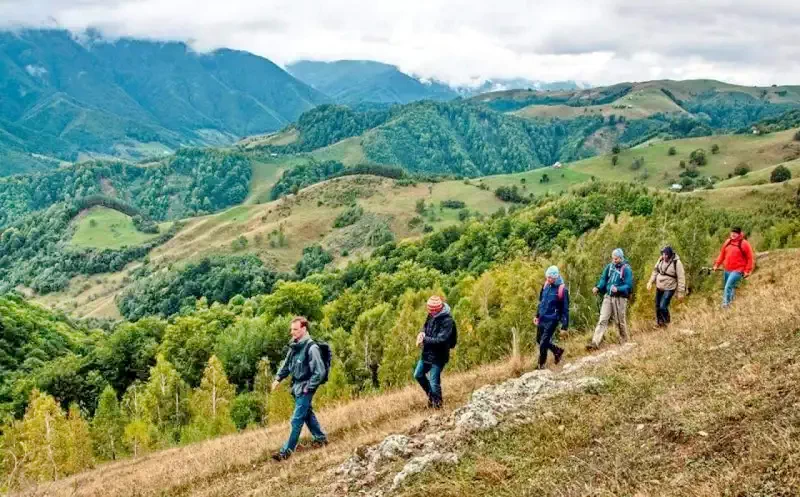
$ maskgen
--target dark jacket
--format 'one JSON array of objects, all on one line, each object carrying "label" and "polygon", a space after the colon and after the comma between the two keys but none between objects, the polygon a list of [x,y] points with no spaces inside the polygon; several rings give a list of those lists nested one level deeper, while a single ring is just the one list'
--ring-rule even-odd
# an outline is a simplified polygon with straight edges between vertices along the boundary
[{"label": "dark jacket", "polygon": [[276,378],[280,382],[291,374],[292,378],[292,394],[296,397],[308,392],[314,393],[320,385],[325,372],[325,365],[318,346],[307,333],[299,342],[290,342],[290,348],[278,371]]},{"label": "dark jacket", "polygon": [[563,330],[568,329],[569,319],[569,292],[565,285],[563,289],[562,299],[558,298],[559,287],[564,284],[563,280],[560,276],[552,286],[546,282],[540,292],[539,299],[539,305],[537,311],[537,317],[541,323],[547,323],[560,322]]},{"label": "dark jacket", "polygon": [[[626,260],[619,267],[613,263],[609,263],[605,268],[596,286],[601,293],[610,295],[614,297],[629,297],[633,289],[634,282],[632,269]],[[612,293],[610,290],[612,286],[617,286],[617,291]]]},{"label": "dark jacket", "polygon": [[444,365],[449,361],[450,347],[450,341],[454,328],[454,321],[451,314],[449,305],[445,304],[443,309],[439,313],[434,316],[428,315],[422,330],[425,333],[422,350],[422,361],[439,365]]}]

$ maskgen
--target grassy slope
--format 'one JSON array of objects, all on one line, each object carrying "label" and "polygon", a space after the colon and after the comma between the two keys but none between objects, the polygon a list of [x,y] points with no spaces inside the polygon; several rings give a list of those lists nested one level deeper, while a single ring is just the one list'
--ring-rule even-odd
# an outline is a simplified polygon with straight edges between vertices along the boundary
[{"label": "grassy slope", "polygon": [[[645,183],[655,187],[665,187],[677,180],[682,169],[678,166],[681,160],[688,162],[690,153],[695,149],[704,148],[709,164],[700,168],[700,174],[707,176],[717,176],[724,179],[741,163],[748,164],[751,170],[755,171],[779,164],[794,153],[795,148],[800,149],[792,139],[792,130],[760,136],[748,135],[725,135],[651,143],[621,151],[618,166],[611,167],[610,156],[599,156],[572,163],[568,167],[584,174],[606,180],[634,181],[641,176],[645,169],[650,174]],[[644,167],[636,171],[632,170],[630,166],[634,158],[645,157]],[[713,156],[710,151],[713,144],[718,144],[721,151]],[[668,156],[669,147],[676,147],[676,156]]]},{"label": "grassy slope", "polygon": [[[669,332],[651,330],[650,324],[633,323],[632,333],[639,346],[628,356],[600,366],[592,373],[604,379],[606,386],[594,394],[578,394],[546,400],[534,413],[534,423],[520,426],[512,432],[492,431],[475,438],[458,466],[441,468],[413,479],[401,492],[408,496],[519,495],[796,495],[800,488],[798,394],[800,371],[796,358],[800,344],[800,294],[793,290],[800,284],[799,252],[784,252],[761,261],[751,281],[741,289],[735,307],[723,314],[713,300],[696,297],[675,305],[675,321]],[[280,445],[288,429],[286,423],[106,465],[86,473],[24,492],[27,497],[68,494],[78,497],[103,496],[222,496],[247,495],[294,497],[319,495],[331,481],[329,472],[361,446],[379,441],[388,434],[416,430],[430,413],[422,409],[424,399],[417,386],[319,411],[332,442],[326,449],[297,453],[288,463],[266,463],[269,452]],[[508,360],[467,373],[445,373],[444,382],[447,405],[455,409],[478,387],[518,374]],[[587,337],[579,334],[566,340],[570,361],[585,354],[581,346]],[[781,302],[765,315],[762,302]]]},{"label": "grassy slope", "polygon": [[[798,252],[777,254],[755,275],[730,312],[722,313],[713,302],[682,313],[670,332],[636,337],[641,346],[627,359],[598,369],[607,386],[596,395],[579,394],[555,399],[536,413],[534,421],[511,432],[493,432],[475,439],[456,468],[441,468],[418,479],[399,496],[635,495],[643,496],[796,495],[800,492],[800,465],[797,458],[800,450],[800,392],[796,386],[800,378],[800,364],[796,359],[800,344],[800,297],[789,290],[800,283],[800,275],[792,269],[800,260]],[[763,302],[771,302],[769,313],[764,313]]]},{"label": "grassy slope", "polygon": [[[70,243],[74,246],[82,248],[113,249],[119,249],[126,246],[140,245],[158,236],[158,234],[143,233],[137,230],[133,224],[131,217],[118,211],[102,207],[93,207],[78,217],[75,221],[77,225],[76,230]],[[162,230],[168,229],[171,223],[165,223],[160,226]]]},{"label": "grassy slope", "polygon": [[578,107],[563,105],[531,105],[513,113],[521,117],[532,118],[536,117],[545,118],[551,118],[555,117],[565,119],[578,117],[586,115],[623,116],[628,119],[642,119],[657,113],[686,113],[683,109],[666,96],[663,92],[656,88],[643,88],[632,92],[609,104]]}]

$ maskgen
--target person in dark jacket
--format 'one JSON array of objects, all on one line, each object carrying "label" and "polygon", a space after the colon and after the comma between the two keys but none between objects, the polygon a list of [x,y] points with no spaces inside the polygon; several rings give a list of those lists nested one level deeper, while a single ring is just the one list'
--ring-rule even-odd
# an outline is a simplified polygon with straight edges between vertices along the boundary
[{"label": "person in dark jacket", "polygon": [[427,303],[428,314],[422,331],[418,334],[416,344],[422,348],[421,356],[415,368],[414,376],[429,398],[428,407],[440,409],[443,405],[443,400],[441,384],[441,374],[449,359],[450,350],[455,332],[455,325],[449,306],[438,296],[431,296]]},{"label": "person in dark jacket", "polygon": [[537,326],[537,342],[539,346],[539,356],[538,369],[544,369],[546,363],[548,350],[553,352],[555,364],[559,364],[564,353],[564,349],[557,346],[553,343],[554,335],[560,323],[562,331],[567,331],[569,320],[569,293],[560,274],[559,270],[556,266],[552,266],[545,271],[546,280],[540,292],[537,313],[533,323]]},{"label": "person in dark jacket", "polygon": [[626,315],[628,299],[633,289],[634,282],[632,269],[625,259],[623,249],[617,248],[612,253],[612,262],[605,267],[597,284],[593,289],[594,295],[605,294],[601,307],[600,318],[591,342],[586,347],[590,350],[599,348],[609,323],[613,319],[617,325],[622,343],[626,343],[629,337],[627,327]]},{"label": "person in dark jacket", "polygon": [[312,446],[322,446],[327,444],[327,438],[320,425],[314,413],[312,406],[313,397],[317,389],[322,383],[325,373],[325,364],[322,358],[319,347],[313,340],[308,332],[308,321],[303,317],[295,317],[291,322],[291,337],[290,348],[280,368],[272,385],[272,391],[276,390],[282,380],[291,375],[291,392],[295,402],[294,412],[290,421],[291,429],[289,438],[280,451],[272,455],[273,460],[280,461],[289,458],[296,448],[304,424],[308,426],[313,438]]}]

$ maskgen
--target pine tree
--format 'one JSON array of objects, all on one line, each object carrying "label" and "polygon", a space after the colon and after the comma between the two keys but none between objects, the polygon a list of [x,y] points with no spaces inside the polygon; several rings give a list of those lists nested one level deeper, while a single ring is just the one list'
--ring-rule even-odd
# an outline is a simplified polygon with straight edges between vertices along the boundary
[{"label": "pine tree", "polygon": [[189,439],[206,438],[234,432],[236,428],[231,418],[230,408],[236,392],[226,377],[222,363],[216,356],[212,355],[205,369],[200,385],[192,394],[192,408],[193,420],[186,433]]},{"label": "pine tree", "polygon": [[113,460],[117,458],[121,451],[122,447],[122,439],[124,427],[124,423],[116,393],[111,386],[107,386],[102,393],[99,399],[95,415],[92,421],[92,437],[94,441],[95,453],[101,458]]},{"label": "pine tree", "polygon": [[268,416],[270,405],[270,395],[271,385],[274,380],[270,362],[268,358],[262,358],[257,365],[257,372],[254,381],[254,391],[258,396],[263,406],[263,417],[261,420],[261,424],[266,426],[268,422]]}]

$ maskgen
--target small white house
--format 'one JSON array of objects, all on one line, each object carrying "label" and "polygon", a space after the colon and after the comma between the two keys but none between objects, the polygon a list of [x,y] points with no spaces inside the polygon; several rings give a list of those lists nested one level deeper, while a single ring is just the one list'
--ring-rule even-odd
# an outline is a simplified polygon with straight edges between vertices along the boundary
[{"label": "small white house", "polygon": [[681,184],[677,183],[673,184],[672,184],[670,188],[673,191],[680,191],[684,188],[683,187]]},{"label": "small white house", "polygon": [[556,169],[558,169],[562,168],[562,164],[559,162],[555,162],[552,167]]}]

